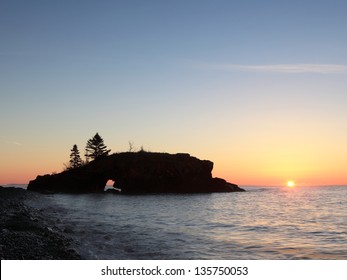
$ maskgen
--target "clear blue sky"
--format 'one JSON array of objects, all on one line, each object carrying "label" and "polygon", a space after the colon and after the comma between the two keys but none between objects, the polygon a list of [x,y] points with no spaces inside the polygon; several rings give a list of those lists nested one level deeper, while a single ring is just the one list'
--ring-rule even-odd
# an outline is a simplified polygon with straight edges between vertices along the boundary
[{"label": "clear blue sky", "polygon": [[[63,162],[67,162],[72,144],[78,144],[82,154],[87,140],[98,131],[113,152],[127,150],[129,141],[152,151],[185,152],[215,161],[215,174],[242,184],[276,184],[290,176],[291,172],[305,182],[311,182],[309,176],[326,171],[326,182],[333,176],[331,182],[347,183],[346,159],[347,127],[347,1],[202,1],[22,1],[12,0],[0,2],[0,120],[1,136],[0,183],[23,182],[40,174],[61,170]],[[314,164],[326,160],[333,169]]]}]

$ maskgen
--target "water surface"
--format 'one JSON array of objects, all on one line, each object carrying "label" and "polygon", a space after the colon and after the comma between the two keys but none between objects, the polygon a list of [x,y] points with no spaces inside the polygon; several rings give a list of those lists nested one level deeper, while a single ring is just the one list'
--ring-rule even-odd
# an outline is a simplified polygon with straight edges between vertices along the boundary
[{"label": "water surface", "polygon": [[85,259],[347,259],[347,187],[305,187],[291,189],[279,187],[246,187],[247,192],[241,193],[192,194],[166,195],[138,195],[86,194],[80,195],[62,194],[46,195],[36,207],[44,208],[56,225],[75,241],[76,248]]}]

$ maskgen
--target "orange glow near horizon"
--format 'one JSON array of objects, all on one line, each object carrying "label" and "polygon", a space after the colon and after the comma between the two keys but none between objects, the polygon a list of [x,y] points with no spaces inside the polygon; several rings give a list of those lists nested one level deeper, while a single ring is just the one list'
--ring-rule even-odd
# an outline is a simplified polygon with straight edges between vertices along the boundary
[{"label": "orange glow near horizon", "polygon": [[[302,149],[294,150],[281,147],[277,147],[269,139],[269,143],[259,142],[256,146],[247,138],[241,145],[236,138],[234,142],[239,144],[231,145],[223,142],[206,153],[205,147],[190,150],[185,148],[179,147],[172,148],[169,153],[188,150],[191,155],[203,160],[210,160],[214,162],[213,177],[219,177],[241,186],[287,186],[289,178],[295,178],[295,186],[317,186],[340,185],[347,185],[347,177],[346,173],[347,159],[347,154],[343,151],[339,153],[336,151],[330,154],[322,148],[321,152],[324,156],[318,154],[319,148],[310,151]],[[36,149],[23,151],[23,146],[14,146],[8,146],[7,151],[3,155],[2,162],[0,162],[0,185],[17,184],[27,184],[39,175],[50,174],[53,172],[60,173],[64,168],[63,163],[68,161],[68,153],[70,146],[64,147],[54,153],[49,152],[45,153],[39,153]],[[113,146],[111,150],[117,150]],[[330,152],[334,149],[333,145]]]},{"label": "orange glow near horizon", "polygon": [[[342,166],[340,166],[334,170],[330,169],[322,170],[324,169],[311,170],[307,168],[303,170],[292,168],[285,169],[279,167],[277,172],[270,170],[262,169],[250,163],[249,166],[236,166],[229,167],[232,172],[228,171],[227,165],[223,167],[219,167],[219,165],[215,165],[213,176],[223,178],[230,182],[243,186],[288,186],[289,181],[293,181],[294,186],[322,186],[347,185],[346,176]],[[296,180],[288,180],[288,178],[296,178]]]},{"label": "orange glow near horizon", "polygon": [[[344,175],[337,172],[338,171],[325,174],[317,174],[311,173],[304,177],[305,174],[301,173],[300,176],[294,176],[298,179],[295,181],[286,181],[287,174],[282,176],[277,174],[273,176],[268,175],[256,170],[238,169],[234,168],[232,172],[228,171],[228,167],[220,168],[216,165],[213,172],[213,177],[218,177],[223,178],[229,182],[237,184],[241,186],[282,186],[284,185],[291,188],[297,186],[314,186],[347,185]],[[58,173],[62,171],[62,168],[48,168],[43,167],[41,168],[37,167],[32,171],[29,165],[26,169],[23,165],[21,170],[17,170],[3,169],[0,175],[0,185],[17,184],[28,184],[30,180],[35,179],[37,175],[49,174],[56,170]]]},{"label": "orange glow near horizon", "polygon": [[[209,157],[215,162],[213,176],[224,178],[228,181],[242,186],[285,186],[291,177],[296,179],[294,181],[296,186],[318,186],[347,185],[347,177],[346,173],[347,159],[347,155],[345,151],[340,151],[333,145],[327,148],[317,142],[307,143],[302,142],[295,145],[284,139],[269,140],[261,143],[258,139],[259,143],[254,144],[254,141],[247,139],[240,145],[231,146],[230,150],[220,152],[218,157]],[[243,145],[250,147],[247,151]],[[277,144],[282,142],[282,145]]]}]

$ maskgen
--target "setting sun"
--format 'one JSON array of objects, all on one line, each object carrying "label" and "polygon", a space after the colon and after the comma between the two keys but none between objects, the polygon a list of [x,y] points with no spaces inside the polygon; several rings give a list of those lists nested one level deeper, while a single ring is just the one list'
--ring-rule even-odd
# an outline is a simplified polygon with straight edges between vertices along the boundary
[{"label": "setting sun", "polygon": [[287,183],[287,187],[291,188],[295,187],[295,182],[293,181],[288,181]]}]

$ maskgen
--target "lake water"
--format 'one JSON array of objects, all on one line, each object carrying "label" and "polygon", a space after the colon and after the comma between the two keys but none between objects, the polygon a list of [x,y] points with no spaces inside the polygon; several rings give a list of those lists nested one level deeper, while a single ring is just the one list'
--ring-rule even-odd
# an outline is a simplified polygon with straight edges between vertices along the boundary
[{"label": "lake water", "polygon": [[240,193],[192,194],[164,195],[137,195],[89,194],[77,195],[65,194],[43,195],[34,206],[43,209],[53,220],[56,226],[74,240],[77,251],[86,259],[263,259],[347,259],[347,187],[297,187],[292,189],[279,187],[244,187],[248,192]]}]

